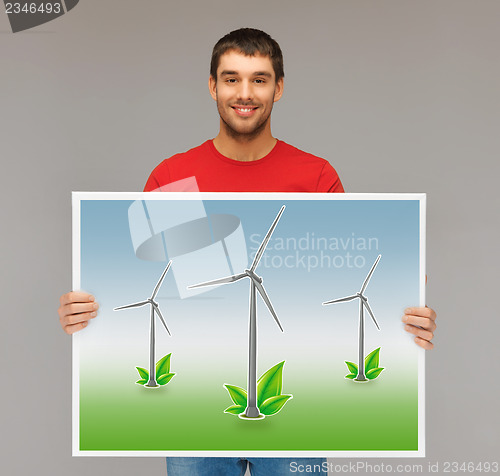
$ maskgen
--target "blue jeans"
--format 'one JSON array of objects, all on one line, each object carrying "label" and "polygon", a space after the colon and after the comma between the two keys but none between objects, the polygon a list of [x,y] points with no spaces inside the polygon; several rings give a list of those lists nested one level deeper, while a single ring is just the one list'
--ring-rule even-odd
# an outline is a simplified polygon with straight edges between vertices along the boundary
[{"label": "blue jeans", "polygon": [[316,468],[315,474],[327,474],[321,468],[326,459],[318,458],[248,458],[248,459],[225,457],[169,457],[167,460],[167,476],[244,476],[248,462],[250,470],[251,476],[288,476],[292,474],[301,474],[295,469],[294,473],[290,472],[291,467],[290,462],[296,462],[295,468],[297,465],[311,465],[311,469],[316,464]]}]

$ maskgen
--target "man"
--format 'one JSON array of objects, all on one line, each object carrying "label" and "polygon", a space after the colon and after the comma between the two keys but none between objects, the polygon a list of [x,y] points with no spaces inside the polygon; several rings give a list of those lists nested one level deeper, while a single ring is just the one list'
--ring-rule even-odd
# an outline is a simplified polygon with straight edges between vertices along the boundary
[{"label": "man", "polygon": [[[282,96],[284,82],[283,59],[279,45],[267,34],[259,30],[244,28],[230,33],[217,42],[212,53],[209,87],[212,98],[216,101],[220,119],[220,131],[216,137],[193,149],[165,160],[151,173],[144,191],[161,190],[161,186],[195,175],[200,191],[267,192],[344,192],[338,174],[327,161],[304,152],[272,137],[270,119],[273,106]],[[244,474],[247,462],[238,458],[168,458],[167,463],[168,476],[219,476]],[[98,305],[90,294],[79,292],[71,292],[62,296],[59,311],[61,325],[68,334],[81,330],[97,315]],[[416,336],[414,341],[426,350],[431,348],[436,315],[432,309],[425,307],[407,308],[402,319],[406,324],[405,329]],[[249,461],[253,476],[278,476],[290,473],[290,460],[283,458],[256,458]],[[309,459],[305,464],[321,464],[322,459]]]}]

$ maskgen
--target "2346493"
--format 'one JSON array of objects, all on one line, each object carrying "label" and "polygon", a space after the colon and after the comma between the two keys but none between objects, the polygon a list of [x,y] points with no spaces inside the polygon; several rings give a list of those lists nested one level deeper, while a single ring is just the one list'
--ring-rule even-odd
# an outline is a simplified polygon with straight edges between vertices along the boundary
[{"label": "2346493", "polygon": [[37,4],[39,3],[24,3],[16,2],[14,3],[6,3],[5,5],[7,14],[32,13],[30,14],[41,13],[51,14],[53,13],[57,14],[62,12],[62,6],[60,2],[48,2]]}]

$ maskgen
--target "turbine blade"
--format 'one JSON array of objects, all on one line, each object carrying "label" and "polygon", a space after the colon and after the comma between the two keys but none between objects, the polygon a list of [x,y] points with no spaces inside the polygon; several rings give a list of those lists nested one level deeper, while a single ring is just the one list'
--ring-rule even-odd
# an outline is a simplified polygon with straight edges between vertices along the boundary
[{"label": "turbine blade", "polygon": [[130,308],[139,307],[143,306],[149,303],[149,301],[141,301],[143,302],[139,302],[127,305],[114,308],[113,310],[118,310]]},{"label": "turbine blade", "polygon": [[250,269],[253,272],[256,268],[264,252],[266,247],[277,224],[286,206],[283,205],[267,233],[259,248],[253,261],[252,265]]},{"label": "turbine blade", "polygon": [[153,303],[153,308],[156,312],[158,316],[163,324],[169,335],[171,335],[171,333],[168,328],[164,318],[163,317],[159,309],[159,306],[155,303]]},{"label": "turbine blade", "polygon": [[360,294],[363,294],[376,267],[381,257],[381,255],[378,255],[370,271],[365,279],[365,280],[360,291]]},{"label": "turbine blade", "polygon": [[283,329],[269,298],[262,284],[255,280],[252,280],[257,289],[268,308],[280,329],[283,333]]},{"label": "turbine blade", "polygon": [[246,272],[241,274],[232,276],[218,279],[197,284],[188,286],[187,288],[190,289],[207,286],[211,286],[219,284],[224,284],[233,282],[243,278],[247,276]]},{"label": "turbine blade", "polygon": [[364,300],[362,300],[365,307],[369,313],[376,326],[379,331],[380,329],[380,328],[370,307],[367,301],[363,299]]},{"label": "turbine blade", "polygon": [[357,295],[352,295],[354,296],[350,296],[333,300],[324,302],[321,304],[325,305],[332,304],[332,303],[345,302],[350,301],[358,297]]},{"label": "turbine blade", "polygon": [[170,260],[167,265],[161,276],[156,285],[152,294],[151,299],[154,299],[156,296],[162,283],[164,278],[170,267],[172,263],[172,260]]}]

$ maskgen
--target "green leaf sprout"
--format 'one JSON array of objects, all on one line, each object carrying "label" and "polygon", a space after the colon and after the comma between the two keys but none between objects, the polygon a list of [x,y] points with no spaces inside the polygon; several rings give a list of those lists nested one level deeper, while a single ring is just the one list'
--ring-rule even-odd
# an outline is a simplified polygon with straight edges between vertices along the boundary
[{"label": "green leaf sprout", "polygon": [[[372,380],[378,377],[384,368],[379,367],[379,359],[380,347],[369,353],[365,358],[365,375],[367,379]],[[358,365],[352,362],[346,361],[345,362],[350,373],[344,377],[350,379],[356,378],[358,371]]]},{"label": "green leaf sprout", "polygon": [[[281,410],[287,401],[294,397],[291,395],[285,395],[281,394],[282,390],[282,380],[283,368],[285,361],[282,361],[265,372],[257,381],[257,403],[260,413],[267,416],[276,414]],[[228,392],[231,399],[234,404],[224,410],[225,413],[239,415],[245,411],[247,404],[247,391],[241,387],[225,384],[224,386]]]},{"label": "green leaf sprout", "polygon": [[[170,365],[171,353],[163,357],[157,362],[155,367],[156,375],[156,380],[159,385],[163,386],[169,383],[170,381],[176,374],[170,372]],[[141,385],[145,385],[149,380],[149,372],[144,368],[140,367],[136,367],[137,370],[141,378],[134,383]]]}]

